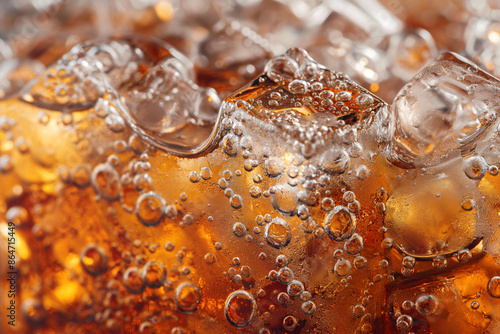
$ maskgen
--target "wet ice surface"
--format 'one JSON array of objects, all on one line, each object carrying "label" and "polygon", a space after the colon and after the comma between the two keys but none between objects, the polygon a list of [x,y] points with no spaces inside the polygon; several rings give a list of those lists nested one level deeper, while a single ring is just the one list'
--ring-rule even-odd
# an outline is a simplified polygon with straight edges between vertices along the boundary
[{"label": "wet ice surface", "polygon": [[114,40],[89,42],[76,46],[60,60],[50,67],[27,87],[22,97],[25,101],[42,107],[67,112],[83,110],[95,105],[98,112],[117,133],[123,128],[115,123],[124,122],[117,119],[118,113],[148,141],[177,153],[197,153],[211,135],[210,131],[216,121],[220,101],[216,92],[209,88],[199,88],[194,82],[193,65],[187,58],[167,44],[143,38],[133,38],[125,41]]},{"label": "wet ice surface", "polygon": [[[447,312],[466,314],[459,322],[465,333],[474,333],[478,329],[495,332],[500,280],[495,274],[494,256],[498,256],[497,232],[498,174],[496,144],[498,80],[459,56],[447,52],[425,68],[402,89],[391,106],[343,74],[329,70],[312,59],[303,49],[294,48],[268,62],[261,75],[226,98],[219,109],[215,92],[196,86],[191,62],[170,47],[147,39],[92,41],[76,47],[27,86],[20,100],[10,99],[0,119],[1,141],[13,143],[13,149],[0,157],[1,175],[13,190],[18,182],[46,185],[44,190],[32,190],[38,195],[47,192],[43,203],[27,216],[19,206],[8,208],[9,220],[33,225],[33,244],[51,245],[22,259],[30,269],[37,262],[53,265],[82,279],[58,282],[54,272],[54,303],[46,303],[42,297],[23,298],[23,318],[29,328],[56,326],[67,310],[66,304],[84,310],[82,323],[119,332],[163,328],[207,332],[232,332],[241,327],[252,333],[334,331],[369,333],[380,329],[446,332],[454,320]],[[69,297],[56,291],[65,284],[75,284],[86,293]],[[92,232],[91,240],[68,225],[82,220]],[[493,320],[481,323],[477,308],[482,308]],[[37,277],[26,278],[24,289],[31,292]],[[128,311],[138,315],[136,322],[126,321]],[[468,265],[477,263],[471,283]],[[60,228],[69,229],[64,236],[53,231]],[[24,107],[22,115],[13,112]]]}]

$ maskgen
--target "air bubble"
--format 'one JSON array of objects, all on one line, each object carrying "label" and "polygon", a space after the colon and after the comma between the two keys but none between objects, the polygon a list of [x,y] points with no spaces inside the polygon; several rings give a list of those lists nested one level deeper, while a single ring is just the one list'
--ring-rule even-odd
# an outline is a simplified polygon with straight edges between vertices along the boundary
[{"label": "air bubble", "polygon": [[288,245],[291,239],[291,235],[290,228],[287,222],[280,218],[274,218],[270,223],[266,225],[265,230],[265,238],[268,244],[273,247],[279,249],[284,247]]},{"label": "air bubble", "polygon": [[244,327],[250,325],[254,317],[255,313],[257,309],[257,305],[253,297],[247,292],[243,290],[239,290],[234,292],[233,292],[227,297],[224,308],[224,313],[227,320],[230,324],[236,327]]},{"label": "air bubble", "polygon": [[161,220],[164,214],[165,208],[165,204],[162,198],[158,195],[152,192],[148,192],[140,196],[137,201],[135,210],[138,218],[144,225],[149,226],[158,224]]},{"label": "air bubble", "polygon": [[106,255],[103,250],[99,247],[95,245],[88,245],[82,252],[80,256],[80,261],[82,266],[86,272],[92,275],[96,276],[101,274],[107,270],[108,264],[108,260]]},{"label": "air bubble", "polygon": [[327,233],[332,240],[338,241],[342,241],[352,236],[355,231],[356,227],[356,220],[353,214],[346,208],[342,206],[337,206],[328,215],[325,220],[324,227]]},{"label": "air bubble", "polygon": [[143,269],[143,274],[145,281],[146,285],[152,288],[159,288],[163,283],[166,277],[166,271],[164,266],[161,262],[155,261],[149,261]]},{"label": "air bubble", "polygon": [[199,290],[197,286],[193,284],[188,282],[184,282],[179,285],[176,290],[175,295],[175,299],[177,307],[183,312],[189,314],[194,312],[197,308],[200,298]]}]

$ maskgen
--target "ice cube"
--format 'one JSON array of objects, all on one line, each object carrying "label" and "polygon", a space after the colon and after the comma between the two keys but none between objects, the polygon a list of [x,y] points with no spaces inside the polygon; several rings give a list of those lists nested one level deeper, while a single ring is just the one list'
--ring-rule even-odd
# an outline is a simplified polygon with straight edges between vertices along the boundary
[{"label": "ice cube", "polygon": [[[94,106],[101,99],[107,100],[99,106],[110,106],[109,111],[120,112],[123,118],[147,140],[167,150],[180,154],[184,151],[192,153],[205,148],[205,144],[218,132],[213,125],[217,121],[220,99],[212,89],[199,88],[194,82],[193,64],[184,56],[167,44],[146,38],[130,38],[121,40],[102,40],[90,41],[76,46],[26,87],[22,97],[27,102],[50,109],[66,112],[81,110]],[[110,114],[106,121],[114,131],[121,131],[123,120]],[[107,117],[108,111],[102,114]]]},{"label": "ice cube", "polygon": [[495,122],[500,109],[496,100],[500,90],[500,81],[484,71],[468,60],[458,54],[447,52],[442,54],[430,64],[419,72],[412,80],[403,87],[394,100],[391,109],[393,116],[393,138],[389,150],[389,160],[394,164],[408,168],[434,165],[444,161],[453,154],[460,154],[457,150],[465,151],[472,149],[479,136]]}]

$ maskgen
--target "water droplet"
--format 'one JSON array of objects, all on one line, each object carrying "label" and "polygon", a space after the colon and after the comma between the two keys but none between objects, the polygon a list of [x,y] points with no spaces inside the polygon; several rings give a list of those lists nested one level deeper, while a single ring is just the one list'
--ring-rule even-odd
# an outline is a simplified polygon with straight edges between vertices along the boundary
[{"label": "water droplet", "polygon": [[287,246],[291,239],[291,234],[290,229],[288,223],[284,220],[280,218],[274,218],[270,223],[266,225],[265,230],[265,238],[268,244],[273,247],[279,249]]},{"label": "water droplet", "polygon": [[227,320],[230,324],[236,327],[244,327],[249,325],[252,321],[254,316],[257,309],[257,305],[253,297],[247,292],[243,290],[238,290],[233,292],[227,297],[224,308],[224,313]]},{"label": "water droplet", "polygon": [[184,282],[179,285],[176,290],[175,295],[175,300],[178,308],[183,312],[189,314],[195,312],[197,308],[200,298],[199,290],[197,286],[192,283]]}]

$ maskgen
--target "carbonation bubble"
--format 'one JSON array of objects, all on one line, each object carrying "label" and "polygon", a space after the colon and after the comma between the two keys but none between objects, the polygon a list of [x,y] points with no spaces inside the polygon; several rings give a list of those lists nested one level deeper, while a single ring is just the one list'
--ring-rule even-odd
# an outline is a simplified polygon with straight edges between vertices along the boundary
[{"label": "carbonation bubble", "polygon": [[373,105],[374,100],[372,96],[367,94],[360,94],[356,99],[356,103],[360,106],[362,107],[371,105],[372,103]]},{"label": "carbonation bubble", "polygon": [[462,249],[457,252],[457,256],[458,260],[462,263],[464,263],[468,262],[471,258],[472,256],[469,250],[467,249]]},{"label": "carbonation bubble", "polygon": [[176,217],[178,215],[178,211],[176,207],[172,205],[168,205],[165,209],[165,216],[166,214],[167,218],[172,219]]},{"label": "carbonation bubble", "polygon": [[328,197],[327,197],[323,199],[321,203],[321,207],[324,211],[329,212],[334,208],[334,202],[332,198]]},{"label": "carbonation bubble", "polygon": [[490,295],[495,298],[500,298],[500,276],[493,276],[489,281],[487,288]]},{"label": "carbonation bubble", "polygon": [[353,311],[354,316],[358,318],[362,317],[365,313],[365,307],[362,307],[364,306],[357,304],[359,305],[354,306]]},{"label": "carbonation bubble", "polygon": [[215,263],[216,259],[215,255],[212,253],[207,253],[204,258],[204,259],[207,264],[211,264]]},{"label": "carbonation bubble", "polygon": [[252,321],[256,311],[257,305],[253,297],[247,292],[243,290],[238,290],[233,292],[227,297],[224,308],[224,313],[227,320],[230,324],[236,327],[244,327],[249,325]]},{"label": "carbonation bubble", "polygon": [[189,180],[193,183],[195,183],[199,182],[201,178],[200,177],[198,173],[194,171],[192,172],[191,172],[189,176]]},{"label": "carbonation bubble", "polygon": [[304,287],[301,281],[294,280],[288,285],[287,290],[288,294],[293,297],[297,297],[304,291]]},{"label": "carbonation bubble", "polygon": [[265,163],[265,170],[267,175],[271,177],[279,177],[282,173],[285,167],[283,163],[280,158],[276,157],[272,157],[272,158],[267,159]]},{"label": "carbonation bubble", "polygon": [[22,304],[21,309],[21,313],[26,322],[32,325],[38,325],[44,322],[47,316],[47,312],[41,300],[32,298],[27,298]]},{"label": "carbonation bubble", "polygon": [[475,310],[479,308],[480,305],[479,302],[475,301],[474,300],[471,304],[471,308]]},{"label": "carbonation bubble", "polygon": [[345,102],[349,101],[351,98],[351,93],[347,91],[340,91],[335,95],[335,99],[338,101]]},{"label": "carbonation bubble", "polygon": [[261,189],[257,186],[252,186],[250,189],[250,195],[254,198],[259,198],[261,195]]},{"label": "carbonation bubble", "polygon": [[135,267],[128,268],[123,277],[123,282],[128,291],[135,294],[141,294],[145,287],[145,283],[144,278],[141,271],[137,268],[136,267]]},{"label": "carbonation bubble", "polygon": [[164,266],[161,262],[155,261],[149,261],[143,269],[143,277],[144,275],[146,285],[152,288],[159,288],[163,283],[166,277],[166,271]]},{"label": "carbonation bubble", "polygon": [[179,285],[176,290],[175,295],[175,299],[177,307],[183,312],[189,314],[195,312],[197,308],[200,298],[199,290],[197,286],[192,283],[184,282]]},{"label": "carbonation bubble", "polygon": [[293,94],[297,95],[299,94],[303,94],[307,93],[308,89],[308,83],[302,80],[294,80],[292,81],[291,81],[288,87],[289,91]]},{"label": "carbonation bubble", "polygon": [[90,168],[86,165],[82,165],[75,167],[75,168],[72,173],[71,177],[73,182],[77,187],[82,188],[83,188],[89,185],[91,181],[91,175]]},{"label": "carbonation bubble", "polygon": [[152,192],[148,192],[141,195],[138,199],[136,205],[135,211],[138,218],[144,225],[149,226],[157,224],[160,222],[164,214],[165,208],[165,204],[162,198],[158,195]]},{"label": "carbonation bubble", "polygon": [[435,296],[428,294],[424,295],[422,295],[417,298],[415,305],[416,309],[419,314],[423,316],[427,316],[431,315],[435,313],[438,307],[438,302]]},{"label": "carbonation bubble", "polygon": [[289,296],[288,294],[284,292],[280,292],[277,297],[277,300],[280,305],[286,306],[288,304],[289,300]]},{"label": "carbonation bubble", "polygon": [[19,206],[15,206],[8,209],[5,215],[5,219],[9,222],[14,222],[16,226],[16,227],[20,227],[24,225],[28,222],[29,218],[29,216],[28,211],[23,207]]},{"label": "carbonation bubble", "polygon": [[466,211],[470,211],[475,208],[476,204],[474,200],[470,198],[466,198],[462,201],[461,205],[462,209],[464,209]]},{"label": "carbonation bubble", "polygon": [[281,184],[276,186],[274,194],[271,197],[271,202],[274,208],[279,211],[285,214],[291,215],[296,212],[298,200],[297,193],[293,187],[286,185]]},{"label": "carbonation bubble", "polygon": [[335,265],[334,270],[336,274],[342,277],[347,275],[350,273],[351,269],[351,263],[347,260],[343,258],[337,261]]},{"label": "carbonation bubble", "polygon": [[208,167],[205,167],[201,168],[201,177],[205,180],[210,180],[213,174],[210,168]]},{"label": "carbonation bubble", "polygon": [[243,201],[240,195],[232,195],[230,199],[230,204],[233,208],[237,209],[241,207],[243,203]]},{"label": "carbonation bubble", "polygon": [[249,277],[251,274],[251,268],[248,266],[245,265],[241,267],[240,272],[243,277]]},{"label": "carbonation bubble", "polygon": [[92,275],[98,275],[106,271],[108,266],[108,260],[106,255],[102,249],[95,245],[88,245],[82,252],[80,256],[80,261],[82,266],[86,272]]},{"label": "carbonation bubble", "polygon": [[310,301],[304,301],[302,305],[302,310],[306,315],[310,315],[314,314],[316,310],[316,306],[314,302]]},{"label": "carbonation bubble", "polygon": [[405,256],[402,260],[402,264],[404,268],[410,269],[414,267],[415,263],[415,258],[411,256]]},{"label": "carbonation bubble", "polygon": [[229,134],[224,137],[224,138],[222,142],[224,151],[230,156],[234,156],[237,154],[238,146],[238,139],[235,135]]},{"label": "carbonation bubble", "polygon": [[281,268],[286,266],[287,264],[288,266],[288,259],[285,255],[281,254],[276,257],[276,265]]},{"label": "carbonation bubble", "polygon": [[364,268],[367,264],[367,259],[362,256],[357,256],[354,260],[354,264],[355,268],[360,269]]},{"label": "carbonation bubble", "polygon": [[324,227],[326,231],[330,238],[336,241],[342,241],[352,236],[355,231],[356,227],[356,221],[355,217],[346,207],[340,206],[336,206],[328,215],[325,220]]},{"label": "carbonation bubble", "polygon": [[114,168],[107,164],[98,164],[94,169],[92,173],[91,179],[92,185],[95,191],[101,196],[105,199],[110,201],[118,199],[120,196],[120,182],[118,174]]},{"label": "carbonation bubble", "polygon": [[283,248],[288,245],[291,239],[291,234],[290,229],[288,223],[284,220],[280,218],[274,218],[270,223],[265,226],[265,238],[268,244],[273,247],[277,249]]},{"label": "carbonation bubble", "polygon": [[277,274],[277,277],[278,281],[284,284],[288,284],[293,281],[294,277],[292,270],[286,267],[282,268],[281,268]]},{"label": "carbonation bubble", "polygon": [[238,237],[242,237],[246,234],[247,230],[244,224],[238,222],[233,225],[233,233]]},{"label": "carbonation bubble", "polygon": [[291,331],[295,329],[297,325],[297,322],[296,318],[290,315],[287,315],[283,320],[283,326],[286,330]]},{"label": "carbonation bubble", "polygon": [[346,242],[344,246],[344,248],[349,254],[353,255],[357,254],[361,252],[363,248],[363,239],[356,233],[354,233]]},{"label": "carbonation bubble", "polygon": [[411,316],[407,315],[403,315],[399,316],[396,322],[396,326],[398,330],[405,331],[409,331],[412,326],[413,322],[413,318]]},{"label": "carbonation bubble", "polygon": [[485,174],[488,169],[488,166],[486,162],[483,157],[479,156],[474,156],[465,160],[463,166],[465,174],[471,179],[479,179],[483,178]]}]

